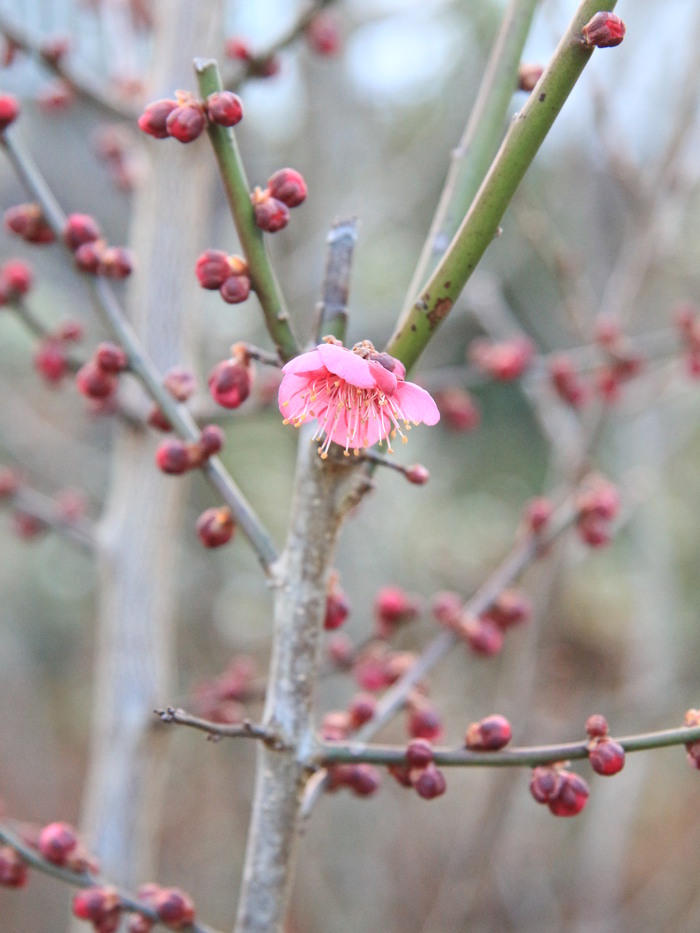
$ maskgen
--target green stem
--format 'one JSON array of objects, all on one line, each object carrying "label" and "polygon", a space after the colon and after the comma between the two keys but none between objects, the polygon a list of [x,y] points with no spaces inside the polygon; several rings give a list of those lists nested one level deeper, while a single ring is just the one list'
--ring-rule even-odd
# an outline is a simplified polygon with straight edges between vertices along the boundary
[{"label": "green stem", "polygon": [[392,355],[400,359],[408,369],[414,364],[442,321],[446,318],[491,241],[498,235],[500,222],[513,196],[577,80],[594,51],[582,42],[582,28],[596,12],[614,8],[616,0],[585,0],[580,5],[572,22],[562,38],[547,68],[523,108],[516,116],[467,214],[444,256],[417,299],[401,317],[386,349]]},{"label": "green stem", "polygon": [[[491,752],[470,751],[463,748],[455,749],[434,748],[434,763],[439,766],[470,767],[531,767],[569,760],[584,759],[589,756],[589,739],[579,742],[545,746],[517,747]],[[380,765],[397,765],[406,763],[406,746],[364,745],[360,743],[324,743],[319,750],[319,763],[326,767],[334,764],[365,762]],[[692,743],[700,740],[700,727],[682,727],[613,739],[627,752],[633,752]]]},{"label": "green stem", "polygon": [[[517,84],[517,74],[524,44],[529,32],[537,0],[510,0],[483,76],[479,91],[463,135],[457,148],[453,151],[451,167],[407,295],[410,303],[454,236],[494,157],[501,141],[509,105]],[[405,314],[411,309],[409,303],[404,309]]]},{"label": "green stem", "polygon": [[[232,129],[209,122],[207,131],[219,168],[227,199],[244,255],[248,264],[251,283],[261,305],[267,328],[282,360],[286,361],[299,354],[300,350],[289,323],[289,317],[280,288],[271,265],[265,244],[263,232],[256,226],[250,188],[242,161]],[[215,60],[195,59],[194,66],[201,97],[205,100],[210,94],[224,90]]]}]

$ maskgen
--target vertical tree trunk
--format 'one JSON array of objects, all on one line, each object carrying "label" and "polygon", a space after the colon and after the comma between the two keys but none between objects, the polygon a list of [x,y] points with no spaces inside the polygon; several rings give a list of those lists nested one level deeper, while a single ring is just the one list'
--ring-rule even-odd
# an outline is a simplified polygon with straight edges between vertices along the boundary
[{"label": "vertical tree trunk", "polygon": [[264,718],[265,727],[276,733],[285,748],[275,750],[262,745],[258,751],[256,782],[235,933],[282,933],[294,874],[300,804],[306,775],[303,763],[314,747],[312,709],[318,669],[320,637],[326,604],[327,585],[337,537],[344,516],[369,487],[365,473],[346,462],[321,461],[315,444],[310,444],[307,432],[301,433],[296,480],[288,538],[277,570],[273,654],[270,668]]},{"label": "vertical tree trunk", "polygon": [[[119,424],[115,428],[110,491],[98,534],[99,610],[91,756],[84,800],[84,831],[107,876],[128,887],[153,875],[158,809],[163,777],[163,738],[154,726],[153,709],[172,697],[174,645],[173,620],[176,608],[178,547],[186,483],[160,474],[154,464],[154,441],[150,432]],[[192,152],[173,141],[143,140],[151,160],[148,177],[136,195],[131,242],[139,264],[129,295],[129,314],[148,351],[161,371],[192,358],[193,321],[187,319],[197,299],[194,277],[182,273],[193,265],[205,241],[214,160],[206,157],[192,158]],[[196,55],[215,55],[222,32],[222,1],[158,0],[155,11],[154,58],[147,98],[171,96],[176,88],[192,87],[191,60]]]}]

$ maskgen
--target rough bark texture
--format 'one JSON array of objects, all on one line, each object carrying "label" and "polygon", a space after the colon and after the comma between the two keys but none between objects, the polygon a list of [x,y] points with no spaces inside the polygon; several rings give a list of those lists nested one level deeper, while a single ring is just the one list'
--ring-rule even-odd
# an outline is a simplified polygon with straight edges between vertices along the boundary
[{"label": "rough bark texture", "polygon": [[[99,530],[98,563],[100,587],[93,731],[90,764],[84,801],[84,830],[108,877],[129,887],[153,874],[158,807],[164,769],[162,737],[154,724],[153,709],[172,697],[174,640],[173,621],[177,591],[178,544],[186,482],[161,475],[154,466],[154,440],[150,432],[116,425],[109,497]],[[139,265],[129,296],[130,316],[148,351],[161,371],[192,357],[192,327],[187,318],[198,297],[193,276],[186,275],[202,248],[213,168],[210,158],[193,158],[190,149],[170,140],[143,140],[151,159],[148,178],[136,196],[132,241]],[[197,54],[217,54],[222,5],[220,1],[160,0],[156,5],[154,60],[148,99],[170,96],[176,88],[192,86],[191,59]]]},{"label": "rough bark texture", "polygon": [[261,746],[258,753],[256,787],[235,933],[271,933],[282,930],[293,878],[300,803],[306,776],[304,764],[313,748],[312,704],[318,667],[320,636],[325,611],[327,586],[336,539],[343,517],[367,488],[366,474],[345,462],[320,461],[316,446],[302,436],[297,467],[297,478],[287,544],[278,569],[273,653],[264,717],[265,726],[276,733],[286,748],[279,750]]}]

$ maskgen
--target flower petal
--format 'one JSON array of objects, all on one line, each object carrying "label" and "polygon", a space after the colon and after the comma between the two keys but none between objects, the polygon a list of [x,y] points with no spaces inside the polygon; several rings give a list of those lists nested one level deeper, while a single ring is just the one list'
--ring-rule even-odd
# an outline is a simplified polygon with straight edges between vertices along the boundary
[{"label": "flower petal", "polygon": [[370,370],[368,361],[352,351],[341,346],[330,344],[322,344],[316,347],[324,366],[332,373],[339,376],[348,383],[359,388],[375,388],[375,381]]},{"label": "flower petal", "polygon": [[437,405],[428,392],[416,384],[409,382],[399,382],[396,392],[394,396],[407,420],[417,423],[422,422],[428,425],[434,425],[439,421],[440,415]]},{"label": "flower petal", "polygon": [[376,387],[383,393],[388,396],[393,395],[396,389],[397,383],[397,377],[378,362],[369,360],[369,369],[375,381]]},{"label": "flower petal", "polygon": [[323,368],[323,362],[319,353],[319,348],[303,353],[287,362],[282,369],[283,374],[294,373],[311,373]]}]

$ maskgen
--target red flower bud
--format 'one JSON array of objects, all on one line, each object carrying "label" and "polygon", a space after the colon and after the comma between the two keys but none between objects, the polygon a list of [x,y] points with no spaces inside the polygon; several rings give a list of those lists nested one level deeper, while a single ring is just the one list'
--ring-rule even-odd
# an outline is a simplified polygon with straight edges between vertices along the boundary
[{"label": "red flower bud", "polygon": [[210,424],[202,428],[199,442],[206,457],[212,456],[219,452],[224,447],[225,437],[223,430],[218,425]]},{"label": "red flower bud", "polygon": [[512,732],[510,724],[506,718],[497,714],[492,714],[477,722],[472,723],[467,730],[465,738],[466,749],[484,751],[495,751],[504,748],[510,741],[512,737]]},{"label": "red flower bud", "polygon": [[404,474],[411,484],[422,485],[427,483],[430,478],[429,470],[424,466],[420,464],[414,464],[404,469]]},{"label": "red flower bud", "polygon": [[103,342],[97,346],[94,356],[94,361],[97,367],[106,373],[117,374],[127,369],[129,364],[126,352],[119,346],[115,344],[107,342]]},{"label": "red flower bud", "polygon": [[549,524],[553,510],[553,505],[550,500],[544,497],[537,497],[528,502],[525,509],[525,521],[530,531],[534,534],[538,534],[545,530]]},{"label": "red flower bud", "polygon": [[290,168],[283,168],[274,173],[268,180],[268,192],[271,197],[280,201],[290,208],[298,206],[306,199],[307,193],[306,183],[299,172]]},{"label": "red flower bud", "polygon": [[106,372],[97,365],[94,360],[90,360],[80,368],[76,375],[76,385],[79,391],[87,398],[101,400],[108,399],[116,393],[118,385],[118,380],[114,374]]},{"label": "red flower bud", "polygon": [[83,326],[79,321],[68,319],[60,324],[55,331],[55,336],[57,340],[64,342],[79,342],[83,337]]},{"label": "red flower bud", "polygon": [[440,391],[435,397],[441,416],[449,429],[459,433],[473,431],[480,424],[480,414],[479,409],[470,393],[456,388]]},{"label": "red flower bud", "polygon": [[252,371],[250,366],[238,359],[228,359],[217,364],[209,375],[208,384],[211,396],[220,406],[231,409],[238,408],[249,396],[252,383]]},{"label": "red flower bud", "polygon": [[462,620],[456,630],[459,635],[464,638],[472,650],[477,654],[485,656],[493,656],[499,654],[502,649],[504,641],[503,629],[490,619],[486,617],[470,617]]},{"label": "red flower bud", "polygon": [[9,94],[0,94],[0,132],[4,132],[14,121],[18,116],[20,112],[20,106],[18,100],[13,96]]},{"label": "red flower bud", "polygon": [[511,381],[517,379],[527,370],[534,356],[535,346],[526,336],[501,343],[493,343],[486,339],[473,340],[469,350],[469,358],[483,371],[499,381]]},{"label": "red flower bud", "polygon": [[618,46],[623,40],[626,29],[624,22],[615,14],[607,12],[598,12],[592,18],[582,29],[584,44],[590,47],[596,47],[601,48]]},{"label": "red flower bud", "polygon": [[203,132],[206,126],[206,120],[203,105],[198,101],[192,100],[178,106],[169,113],[165,123],[168,135],[183,143],[189,143],[199,137]]},{"label": "red flower bud", "polygon": [[71,251],[75,252],[82,244],[92,242],[100,238],[101,232],[95,219],[90,215],[74,213],[68,216],[63,228],[62,235],[65,244]]},{"label": "red flower bud", "polygon": [[347,597],[338,584],[334,581],[327,595],[325,612],[323,625],[324,629],[328,631],[338,629],[346,620],[350,611],[350,604]]},{"label": "red flower bud", "polygon": [[587,735],[591,738],[597,738],[607,736],[609,729],[608,723],[605,717],[600,714],[592,714],[586,721],[585,727]]},{"label": "red flower bud", "polygon": [[219,289],[221,296],[225,302],[235,304],[244,302],[249,296],[251,284],[248,275],[229,275],[224,281]]},{"label": "red flower bud", "polygon": [[569,817],[577,815],[586,805],[589,795],[589,789],[585,780],[575,773],[560,771],[561,783],[558,794],[547,802],[550,811],[556,816]]},{"label": "red flower bud", "polygon": [[230,541],[235,531],[235,524],[228,507],[221,507],[208,509],[199,516],[196,525],[197,533],[204,547],[213,548],[223,545]]},{"label": "red flower bud", "polygon": [[100,262],[97,273],[107,278],[116,280],[125,278],[129,276],[133,270],[133,261],[130,251],[124,247],[118,246],[112,246],[104,249],[100,258]]},{"label": "red flower bud", "polygon": [[187,446],[184,442],[176,438],[172,438],[165,441],[158,446],[156,453],[156,463],[160,470],[165,473],[171,475],[180,475],[190,469],[192,465]]},{"label": "red flower bud", "polygon": [[241,99],[235,93],[227,91],[213,93],[207,97],[205,105],[207,114],[210,121],[218,125],[229,127],[234,126],[240,122],[243,116],[243,108]]},{"label": "red flower bud", "polygon": [[73,826],[64,822],[55,822],[42,827],[37,840],[37,848],[41,855],[48,861],[59,865],[64,864],[68,857],[78,844],[77,832]]},{"label": "red flower bud", "polygon": [[145,108],[144,113],[138,118],[138,125],[141,130],[146,133],[160,139],[167,138],[169,134],[166,124],[167,119],[172,112],[178,107],[177,101],[170,99],[162,99],[151,103]]},{"label": "red flower bud", "polygon": [[62,344],[55,339],[47,338],[40,342],[35,352],[33,361],[36,369],[45,380],[52,384],[59,383],[68,371],[68,362]]},{"label": "red flower bud", "polygon": [[7,229],[19,236],[27,242],[35,244],[46,244],[54,241],[55,237],[51,228],[44,217],[40,207],[36,204],[21,204],[6,209],[4,216],[4,223]]},{"label": "red flower bud", "polygon": [[8,845],[2,845],[0,848],[0,886],[12,888],[19,888],[23,887],[27,884],[28,878],[27,866],[16,851]]},{"label": "red flower bud", "polygon": [[0,499],[14,495],[17,491],[20,485],[20,479],[15,471],[8,467],[0,467]]},{"label": "red flower bud", "polygon": [[335,17],[328,13],[320,13],[313,17],[305,29],[305,36],[312,50],[322,56],[331,56],[337,54],[340,48],[340,37]]},{"label": "red flower bud", "polygon": [[252,197],[256,225],[265,232],[273,233],[285,228],[289,220],[289,209],[286,204],[262,192],[256,193]]},{"label": "red flower bud", "polygon": [[554,355],[549,361],[548,366],[549,377],[553,388],[562,401],[574,408],[580,408],[587,400],[589,396],[588,388],[582,381],[578,372],[569,358],[563,354]]},{"label": "red flower bud", "polygon": [[99,930],[106,929],[116,929],[116,926],[110,927],[103,927],[104,920],[116,918],[118,922],[121,906],[120,898],[117,889],[110,886],[92,886],[81,890],[74,896],[72,904],[72,912],[77,918],[91,921]]},{"label": "red flower bud", "polygon": [[180,929],[193,922],[195,917],[195,906],[189,895],[177,888],[161,889],[154,897],[154,907],[161,921],[176,929]]},{"label": "red flower bud", "polygon": [[232,272],[228,256],[221,250],[207,250],[197,258],[195,269],[196,275],[201,286],[206,289],[213,290],[219,289]]},{"label": "red flower bud", "polygon": [[8,260],[2,267],[0,271],[0,281],[10,294],[22,295],[27,293],[31,287],[32,281],[32,271],[30,266],[22,260],[17,259],[15,260]]},{"label": "red flower bud", "polygon": [[440,737],[443,731],[442,718],[436,708],[427,701],[422,699],[418,701],[414,701],[409,711],[408,732],[414,738],[422,738],[434,741]]},{"label": "red flower bud", "polygon": [[74,258],[76,265],[81,271],[97,275],[100,269],[103,255],[105,251],[105,244],[103,240],[98,240],[85,242],[76,249],[74,253]]},{"label": "red flower bud", "polygon": [[185,402],[192,396],[196,389],[196,380],[192,371],[184,367],[177,366],[171,368],[165,375],[163,381],[164,386],[173,398],[179,402]]},{"label": "red flower bud", "polygon": [[362,693],[354,696],[351,701],[348,707],[349,723],[352,729],[358,729],[373,718],[376,708],[376,699],[370,694]]},{"label": "red flower bud", "polygon": [[394,586],[389,586],[381,588],[375,597],[374,606],[375,617],[378,625],[380,637],[389,638],[394,627],[410,622],[416,619],[420,613],[420,601],[415,597],[405,592],[402,588]]},{"label": "red flower bud", "polygon": [[408,744],[406,750],[406,763],[411,768],[424,768],[432,762],[434,756],[432,744],[426,738],[414,738]]},{"label": "red flower bud", "polygon": [[424,768],[413,783],[413,785],[418,795],[425,799],[433,799],[445,793],[446,789],[446,781],[442,772],[431,763]]},{"label": "red flower bud", "polygon": [[600,775],[609,776],[617,773],[624,767],[625,759],[625,752],[623,747],[617,742],[605,736],[593,740],[589,748],[589,761],[594,771]]}]

